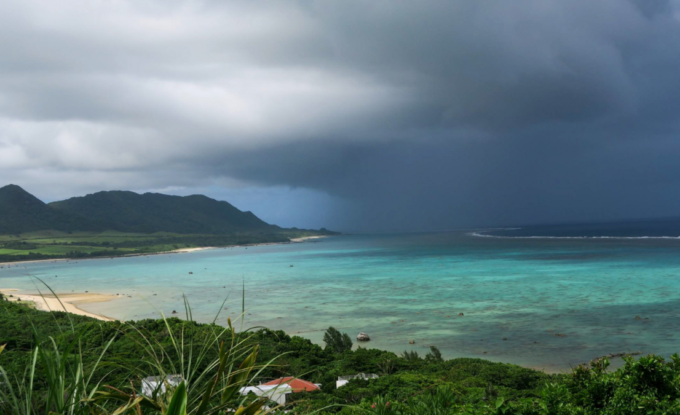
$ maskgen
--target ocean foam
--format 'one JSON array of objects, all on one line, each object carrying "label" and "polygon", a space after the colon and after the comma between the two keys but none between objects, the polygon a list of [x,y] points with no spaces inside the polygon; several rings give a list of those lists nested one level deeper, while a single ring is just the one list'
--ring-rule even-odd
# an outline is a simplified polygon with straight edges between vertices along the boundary
[{"label": "ocean foam", "polygon": [[589,239],[598,240],[602,239],[611,240],[643,240],[647,239],[670,240],[680,240],[680,236],[515,236],[493,235],[487,233],[499,230],[518,230],[522,228],[493,228],[488,230],[468,233],[467,235],[477,237],[503,239],[554,239],[567,240],[571,239],[580,240],[585,240]]}]

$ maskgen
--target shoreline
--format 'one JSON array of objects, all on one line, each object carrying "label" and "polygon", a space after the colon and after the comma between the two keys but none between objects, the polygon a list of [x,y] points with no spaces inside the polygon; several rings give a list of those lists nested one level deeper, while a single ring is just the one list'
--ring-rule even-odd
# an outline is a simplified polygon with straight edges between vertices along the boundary
[{"label": "shoreline", "polygon": [[[109,322],[122,320],[101,314],[87,311],[79,307],[80,305],[113,301],[123,298],[125,294],[117,294],[82,293],[47,294],[21,293],[20,289],[1,288],[0,292],[11,302],[30,302],[34,304],[36,310],[48,312],[61,311]],[[507,364],[511,364],[549,374],[569,373],[573,367],[569,368],[556,367],[549,365],[521,364],[491,359],[487,357],[478,357],[485,360]],[[644,353],[636,351],[634,352],[626,352],[612,353],[591,359],[591,361],[606,357],[613,361],[613,367],[617,367],[620,363],[616,359],[625,356],[637,356]],[[312,332],[320,332],[324,329],[296,331],[284,330],[288,335],[305,337],[304,334]],[[382,347],[378,349],[386,351],[391,349]],[[588,361],[581,364],[588,364]]]},{"label": "shoreline", "polygon": [[0,292],[11,302],[26,301],[34,303],[36,309],[42,311],[63,311],[77,315],[89,317],[104,321],[117,321],[117,319],[83,310],[78,305],[91,303],[112,301],[122,296],[88,293],[57,294],[57,298],[52,294],[21,294],[18,289],[0,289]]},{"label": "shoreline", "polygon": [[[124,297],[123,295],[117,295],[90,293],[75,293],[61,294],[57,293],[58,299],[52,294],[21,294],[19,289],[0,289],[0,293],[4,294],[8,300],[14,302],[33,302],[36,310],[49,312],[60,311],[65,311],[77,315],[89,317],[102,321],[110,322],[119,320],[111,317],[86,311],[78,307],[78,305],[92,303],[112,301]],[[559,369],[550,367],[530,365],[518,365],[525,368],[542,372],[548,374],[569,373],[568,369]],[[293,336],[301,336],[310,331],[286,331],[286,334]],[[506,364],[512,364],[514,363],[500,362]],[[12,299],[6,296],[13,295]],[[494,362],[495,360],[484,359]],[[389,350],[381,348],[378,350]]]},{"label": "shoreline", "polygon": [[334,235],[316,235],[306,237],[292,238],[287,242],[274,242],[256,243],[237,245],[215,246],[205,247],[183,248],[170,251],[165,251],[149,253],[137,253],[114,256],[105,256],[90,258],[60,258],[4,262],[0,262],[0,267],[9,267],[12,265],[37,263],[54,262],[96,260],[105,259],[124,258],[144,256],[178,254],[189,253],[212,249],[221,249],[243,247],[251,247],[275,245],[282,245],[296,243],[302,243],[310,240],[326,238]]},{"label": "shoreline", "polygon": [[[11,295],[15,295],[12,298],[6,297],[9,301],[34,302],[36,310],[49,312],[58,311],[65,311],[77,315],[89,317],[102,321],[110,322],[119,320],[111,317],[86,311],[78,307],[77,305],[100,302],[113,301],[124,296],[92,293],[79,293],[57,294],[58,299],[52,294],[47,295],[31,294],[20,294],[18,289],[0,289],[0,292],[6,296]],[[549,374],[569,373],[570,369],[531,365],[518,365],[525,368]],[[286,331],[286,334],[293,336],[299,336],[309,332],[301,331],[296,331],[290,332]],[[481,358],[488,361],[516,365],[518,364]],[[618,354],[610,356],[613,358],[619,357]],[[381,348],[378,350],[389,350]]]},{"label": "shoreline", "polygon": [[[242,247],[253,247],[264,246],[281,245],[297,243],[302,243],[306,241],[329,237],[329,235],[318,235],[316,236],[312,236],[296,238],[290,238],[290,242],[268,242],[237,245],[215,246],[205,247],[183,248],[171,251],[155,253],[159,255],[166,254],[188,253],[205,250],[216,249],[222,249]],[[126,255],[129,256],[136,256],[137,254]],[[151,255],[149,254],[141,254],[144,255]]]},{"label": "shoreline", "polygon": [[[114,318],[84,310],[77,305],[99,302],[111,301],[121,297],[121,295],[90,293],[69,293],[61,294],[57,293],[57,297],[53,294],[21,294],[19,289],[1,288],[0,293],[4,294],[9,301],[17,302],[18,300],[32,302],[37,310],[44,311],[65,311],[74,314],[93,318],[104,321],[118,321]],[[223,246],[224,247],[200,247],[179,249],[171,251],[143,254],[133,254],[114,257],[86,258],[67,258],[21,261],[0,263],[0,266],[5,266],[31,263],[75,261],[84,260],[91,260],[156,255],[181,254],[213,249],[222,249],[240,247],[248,247],[302,243],[306,241],[328,237],[327,234],[297,238],[291,238],[289,242],[278,242]]]}]

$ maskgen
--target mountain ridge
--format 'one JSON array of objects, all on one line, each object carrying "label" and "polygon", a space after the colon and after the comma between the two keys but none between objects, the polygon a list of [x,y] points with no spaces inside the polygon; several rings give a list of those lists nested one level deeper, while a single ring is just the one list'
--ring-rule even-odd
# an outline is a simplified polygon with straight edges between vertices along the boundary
[{"label": "mountain ridge", "polygon": [[96,225],[86,218],[66,212],[61,212],[50,208],[43,202],[19,186],[11,184],[0,188],[0,234],[15,234],[50,229],[62,231],[71,231],[74,227],[78,227],[85,231],[95,230]]},{"label": "mountain ridge", "polygon": [[244,232],[271,232],[283,229],[275,225],[268,224],[249,211],[242,211],[225,201],[219,201],[203,195],[176,196],[157,193],[145,193],[141,194],[130,191],[102,191],[46,204],[19,186],[11,184],[0,188],[0,234],[12,234],[43,230],[78,231],[101,231],[110,230],[141,233],[170,232],[186,234],[226,234]]}]

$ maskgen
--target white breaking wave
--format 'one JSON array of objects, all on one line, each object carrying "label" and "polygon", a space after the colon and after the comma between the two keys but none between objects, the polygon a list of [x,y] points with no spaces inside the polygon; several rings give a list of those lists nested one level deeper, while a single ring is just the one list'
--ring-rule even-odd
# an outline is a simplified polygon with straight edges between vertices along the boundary
[{"label": "white breaking wave", "polygon": [[501,230],[518,230],[522,228],[494,228],[483,231],[467,233],[469,236],[502,239],[602,239],[625,240],[652,239],[657,239],[680,240],[680,236],[635,236],[637,237],[629,236],[512,236],[490,235],[486,233]]}]

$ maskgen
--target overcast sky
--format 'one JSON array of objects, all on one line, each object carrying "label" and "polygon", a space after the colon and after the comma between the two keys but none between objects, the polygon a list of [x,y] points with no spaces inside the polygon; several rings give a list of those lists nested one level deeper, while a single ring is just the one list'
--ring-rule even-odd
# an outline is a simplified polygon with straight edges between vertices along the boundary
[{"label": "overcast sky", "polygon": [[475,226],[648,217],[680,216],[680,0],[568,0],[459,1],[339,0],[308,1],[44,0],[1,0],[0,5],[0,184],[16,183],[46,201],[111,189],[187,194],[198,193],[225,200],[279,225],[347,230],[392,231],[433,230]]}]

